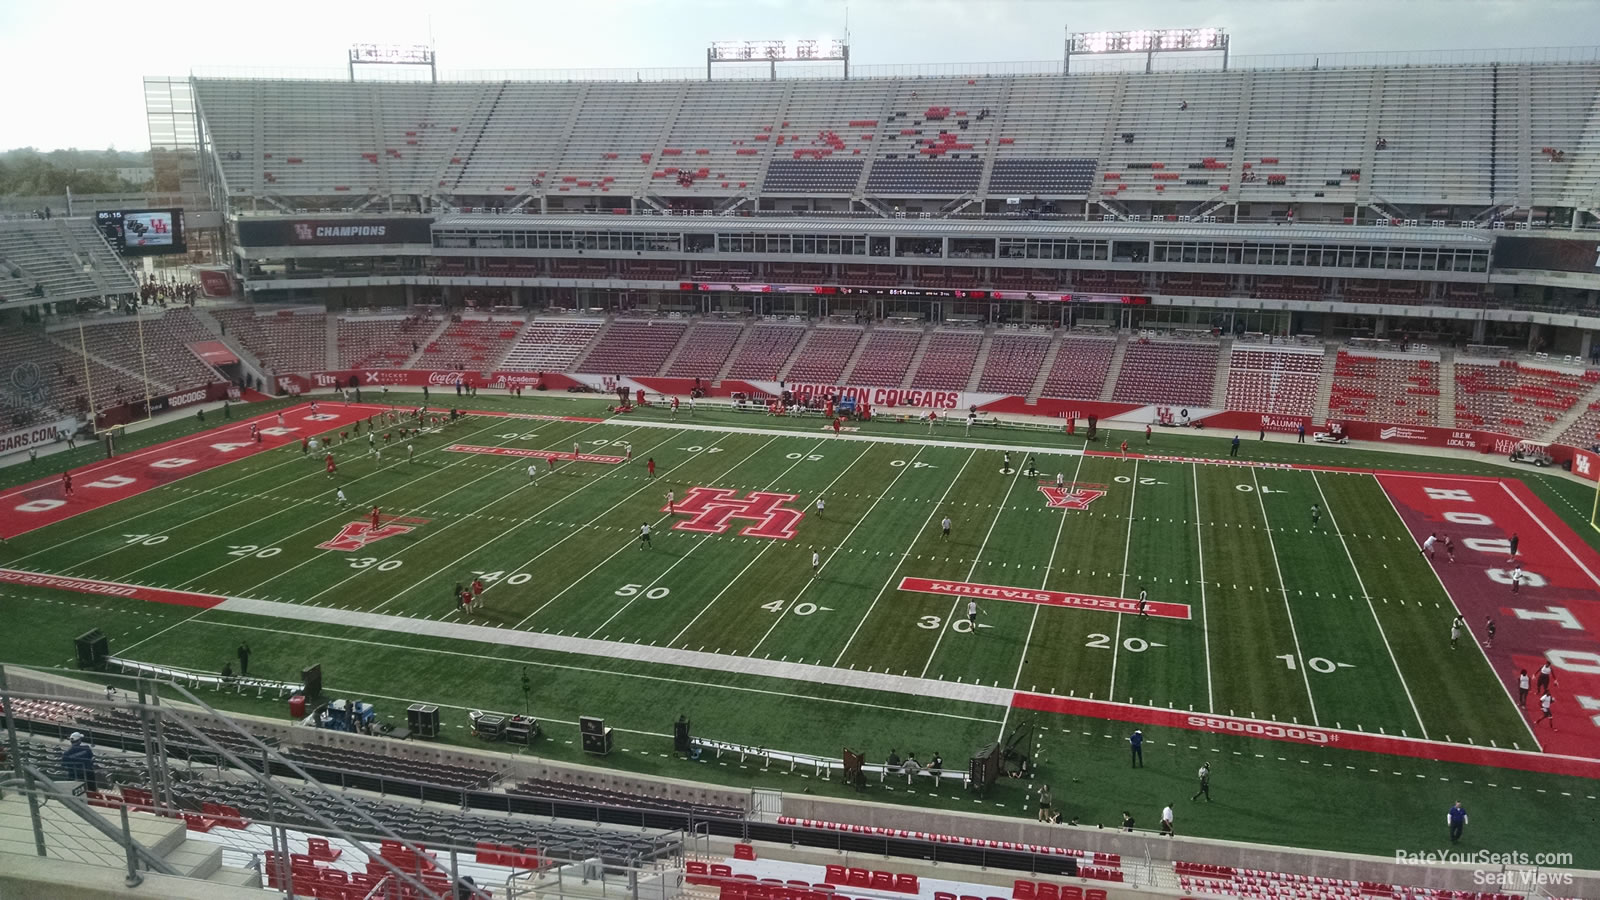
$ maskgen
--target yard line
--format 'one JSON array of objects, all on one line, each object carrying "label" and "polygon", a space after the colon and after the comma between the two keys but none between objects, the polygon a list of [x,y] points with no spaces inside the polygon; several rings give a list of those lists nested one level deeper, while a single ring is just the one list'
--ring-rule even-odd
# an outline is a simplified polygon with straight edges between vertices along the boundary
[{"label": "yard line", "polygon": [[[590,633],[588,637],[592,638],[630,607],[638,598],[647,594],[649,590],[659,585],[661,581],[674,569],[680,564],[688,559],[697,549],[705,544],[706,539],[702,538],[676,560],[665,570],[655,578],[642,590],[632,596],[610,616]],[[806,456],[812,454],[823,446],[825,440],[819,440],[816,445],[796,459],[777,476],[773,479],[761,490],[768,491],[791,472],[797,466],[804,462]],[[837,476],[828,487],[837,482]],[[863,457],[867,451],[865,449],[862,453]],[[839,477],[843,477],[842,471]],[[767,548],[763,547],[763,552]],[[756,554],[759,558],[760,553]]]},{"label": "yard line", "polygon": [[[589,479],[575,491],[558,498],[530,515],[514,523],[493,536],[479,542],[465,553],[449,563],[418,579],[392,595],[372,610],[376,612],[430,579],[455,566],[468,557],[480,552],[488,545],[508,535],[542,515],[549,510],[623,469],[616,467]],[[384,562],[398,558],[429,538],[469,519],[477,512],[550,476],[547,474],[538,479],[524,482],[510,492],[492,500],[472,513],[462,516],[440,529],[431,532],[410,546],[402,548],[386,558]],[[305,600],[309,602],[365,572],[377,570],[379,564],[359,570]],[[673,438],[669,435],[657,443],[646,448],[645,453],[649,453],[667,441]],[[622,438],[632,435],[634,428],[623,433]]]},{"label": "yard line", "polygon": [[[1517,717],[1524,725],[1530,739],[1536,747],[1542,747],[1528,717],[1523,712],[1523,708],[1511,695],[1509,685],[1494,672],[1494,667],[1470,623],[1464,623],[1474,646],[1491,670],[1493,680],[1500,685],[1506,698],[1518,711]],[[1377,475],[1371,475],[1382,494],[1388,502],[1401,528],[1413,541],[1415,547],[1415,539],[1393,500]],[[1427,567],[1450,603],[1450,610],[1454,613],[1461,613],[1454,600],[1435,567],[1428,561]]]},{"label": "yard line", "polygon": [[[433,499],[407,508],[423,508],[437,502],[450,494],[490,477],[520,467],[523,460],[517,459],[505,465],[493,468],[462,485],[454,485]],[[283,577],[310,563],[326,558],[330,554],[344,551],[325,550],[289,567],[246,589],[244,593],[248,594],[273,581]],[[462,454],[460,459],[423,476],[424,478],[442,472],[473,458],[474,454]],[[304,533],[337,516],[324,516],[307,526],[291,533],[285,539]],[[212,569],[203,575],[188,580],[183,584],[192,585],[199,580],[238,560],[233,560]],[[398,486],[370,499],[376,500],[416,484],[417,480]],[[567,437],[576,437],[602,424],[596,422]],[[443,526],[440,530],[447,529],[461,520]],[[348,511],[341,511],[343,516],[348,517]],[[443,448],[435,448],[435,453]]]},{"label": "yard line", "polygon": [[873,600],[834,661],[833,666],[837,667],[879,601],[894,582],[900,566],[939,511],[950,492],[978,451],[973,450],[950,482],[938,501],[930,506],[929,515],[908,546],[900,555],[883,586]]},{"label": "yard line", "polygon": [[1197,553],[1199,564],[1199,585],[1202,631],[1207,679],[1207,697],[1208,711],[1215,712],[1211,660],[1209,641],[1209,627],[1206,603],[1203,546],[1203,537],[1201,525],[1200,502],[1198,487],[1198,463],[1191,463],[1195,503],[1195,522],[1197,542]]},{"label": "yard line", "polygon": [[[1019,689],[1021,673],[1026,662],[1028,651],[1042,604],[1034,604],[1028,632],[1025,638],[1013,684],[1013,692]],[[1041,591],[1048,587],[1049,579],[1060,544],[1068,511],[1063,508],[1056,537],[1041,580]],[[1009,719],[1010,706],[1008,705],[1001,722],[999,741],[1004,740],[1005,732]],[[1080,478],[1082,463],[1086,455],[1080,455],[1072,482],[1075,486]]]},{"label": "yard line", "polygon": [[[248,520],[243,524],[229,530],[184,547],[179,553],[186,552],[223,539],[239,531],[260,525],[269,519],[282,514],[300,509],[300,502],[291,506],[269,513],[259,518]],[[180,554],[171,554],[119,576],[123,578],[128,578],[147,569],[171,560]],[[402,464],[398,461],[387,466],[357,477],[341,486],[348,486],[353,485],[368,477],[385,472]],[[312,478],[319,474],[324,474],[320,467],[316,470],[278,486],[283,487],[293,484],[308,478]],[[500,423],[496,422],[488,425],[483,428],[463,436],[468,439],[500,425]],[[252,502],[259,499],[260,495],[251,495],[251,496],[223,508],[224,510],[243,503]],[[422,456],[442,451],[442,446],[423,451]],[[88,560],[82,561],[79,566],[108,554],[102,553]],[[222,567],[218,566],[204,574],[208,575]],[[197,518],[204,518],[215,513],[207,513]],[[442,467],[434,472],[443,471]],[[425,473],[423,477],[427,477],[430,473]],[[124,547],[117,547],[116,549],[124,549]],[[303,459],[301,464],[306,464]],[[221,509],[214,512],[221,512]],[[356,457],[362,459],[366,457]]]},{"label": "yard line", "polygon": [[[998,522],[1003,515],[1010,496],[1021,476],[1023,468],[1019,465],[999,508],[975,554],[965,580],[970,582],[975,573],[983,552]],[[939,628],[935,643],[920,676],[926,677],[947,630],[953,629],[960,601],[958,596],[952,603],[951,609],[946,618],[944,627]],[[974,622],[973,628],[975,634],[977,626]]]},{"label": "yard line", "polygon": [[[905,473],[915,468],[915,463],[917,463],[917,456],[922,456],[923,448],[918,447],[916,452],[910,456],[910,461],[901,467],[901,471],[895,472],[893,479],[890,479],[890,483],[872,502],[872,506],[867,506],[867,511],[861,513],[861,519],[856,520],[856,524],[852,525],[841,541],[838,541],[838,546],[835,546],[834,551],[827,553],[827,559],[822,560],[822,564],[818,568],[818,573],[827,568],[827,564],[834,561],[834,557],[838,557],[838,551],[850,545],[850,537],[856,533],[856,529],[872,515],[872,511],[878,508],[878,503],[882,503],[883,499],[890,494],[891,490],[894,490],[894,486]],[[756,651],[762,649],[762,644],[766,644],[766,638],[773,636],[773,632],[778,628],[778,624],[788,615],[790,609],[794,609],[794,605],[800,603],[800,597],[805,596],[806,591],[810,591],[812,585],[817,582],[815,577],[810,580],[806,581],[805,585],[800,586],[800,591],[785,604],[783,609],[778,611],[778,618],[774,618],[773,623],[766,628],[766,632],[759,641],[755,642],[754,647],[750,647],[750,655],[755,655]],[[690,620],[690,625],[683,626],[683,630],[668,643],[673,644],[678,641],[678,637],[682,637],[694,623]],[[717,595],[719,598],[739,579],[735,577],[733,581],[729,581]],[[710,604],[706,604],[706,609],[710,610]],[[861,460],[861,456],[856,456],[856,460]],[[712,604],[718,601],[713,597]],[[854,463],[851,463],[851,468],[854,468]],[[843,477],[843,472],[840,472],[840,477]],[[866,457],[866,452],[861,454]],[[702,614],[707,610],[701,610]],[[738,575],[745,575],[742,572]],[[700,618],[697,614],[695,618]]]},{"label": "yard line", "polygon": [[1304,681],[1313,719],[1313,724],[1320,725],[1305,663],[1294,622],[1286,586],[1276,552],[1274,540],[1271,533],[1270,520],[1267,516],[1263,497],[1255,469],[1250,469],[1255,492],[1263,515],[1264,529],[1269,541],[1269,546],[1280,585],[1280,589],[1284,602],[1294,643],[1296,660]]},{"label": "yard line", "polygon": [[[731,589],[747,571],[759,561],[770,548],[776,546],[776,542],[769,541],[747,565],[736,575],[725,583],[723,587],[680,631],[672,639],[667,642],[669,646],[675,643],[707,612],[716,604],[727,591]],[[816,499],[827,494],[836,483],[852,470],[855,466],[872,448],[868,445],[858,457],[854,460],[819,493],[817,498],[813,498],[809,503],[807,508],[814,504]],[[838,552],[839,548],[847,545],[849,537],[859,525],[859,520],[846,536],[821,565],[818,569],[818,573],[827,566]],[[901,472],[897,473],[884,493],[893,488],[895,482],[911,465],[901,467]],[[815,580],[815,578],[807,581],[795,598],[789,602],[791,606]],[[774,628],[777,622],[787,613],[787,605],[774,622]],[[761,640],[751,649],[752,653],[759,648]],[[913,457],[912,463],[920,452],[920,448]],[[867,515],[871,514],[871,507],[868,508]],[[872,506],[876,506],[878,500],[875,500]],[[771,628],[766,632],[770,634]],[[762,641],[766,640],[764,634]],[[880,495],[879,500],[885,495]],[[866,515],[862,517],[863,521]]]},{"label": "yard line", "polygon": [[1322,503],[1322,507],[1328,514],[1330,521],[1339,537],[1364,598],[1376,624],[1385,648],[1391,660],[1424,739],[1429,737],[1418,708],[1410,691],[1371,597],[1364,584],[1361,574],[1340,528],[1331,506],[1327,500],[1318,478],[1317,473],[1313,470],[1312,477]]},{"label": "yard line", "polygon": [[[638,538],[633,538],[608,555],[583,575],[571,582],[560,591],[540,605],[534,610],[512,627],[519,629],[530,619],[542,611],[552,603],[561,597],[596,571],[628,548]],[[777,439],[781,435],[772,435],[768,440],[751,451],[748,455],[736,463],[726,469],[718,476],[719,478],[729,473],[764,449]],[[537,555],[524,564],[524,567],[536,560],[545,553],[564,542],[568,538],[563,538],[561,541]],[[660,516],[652,523],[652,526],[657,526],[662,522],[668,519],[673,513],[668,513]],[[687,458],[677,466],[673,470],[688,463],[699,457],[699,454]],[[596,516],[591,522],[598,520],[601,516]],[[648,482],[645,486],[638,490],[642,490],[649,486]],[[630,494],[625,500],[630,499],[634,494]],[[621,505],[622,500],[616,505]],[[720,443],[720,437],[716,443]],[[616,509],[615,505],[610,509]],[[568,535],[569,538],[574,535]],[[576,534],[581,532],[573,532]]]},{"label": "yard line", "polygon": [[[1124,562],[1122,568],[1122,579],[1119,589],[1119,597],[1127,598],[1126,584],[1131,553],[1131,541],[1134,519],[1134,512],[1138,481],[1138,472],[1139,460],[1136,459],[1134,472],[1131,482],[1130,502],[1128,512],[1128,525],[1126,533]],[[1113,651],[1111,673],[1107,699],[1114,701],[1118,654],[1121,642],[1120,633],[1123,615],[1116,615],[1115,635],[1112,647]]]}]

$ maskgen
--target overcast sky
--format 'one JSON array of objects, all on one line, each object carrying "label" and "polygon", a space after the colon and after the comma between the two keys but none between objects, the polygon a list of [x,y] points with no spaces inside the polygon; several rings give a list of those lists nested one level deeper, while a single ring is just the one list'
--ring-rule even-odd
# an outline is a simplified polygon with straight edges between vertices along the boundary
[{"label": "overcast sky", "polygon": [[341,70],[350,43],[432,43],[443,69],[680,68],[703,66],[706,45],[717,40],[841,37],[848,20],[854,65],[1059,60],[1064,26],[1076,31],[1215,26],[1229,30],[1234,54],[1318,53],[1600,45],[1600,0],[1012,0],[463,0],[459,2],[304,0],[261,2],[170,0],[136,4],[98,0],[0,0],[0,55],[11,74],[0,119],[0,147],[147,149],[142,86],[144,75],[181,75],[218,67]]}]

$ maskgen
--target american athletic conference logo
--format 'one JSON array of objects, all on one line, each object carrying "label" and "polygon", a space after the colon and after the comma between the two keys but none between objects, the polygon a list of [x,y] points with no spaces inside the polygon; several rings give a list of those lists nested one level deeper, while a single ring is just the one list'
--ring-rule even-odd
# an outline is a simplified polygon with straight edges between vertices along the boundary
[{"label": "american athletic conference logo", "polygon": [[24,362],[13,367],[6,380],[5,391],[18,406],[33,407],[43,405],[49,393],[46,387],[43,373],[35,362]]},{"label": "american athletic conference logo", "polygon": [[804,513],[783,504],[797,499],[796,495],[754,491],[742,498],[735,497],[735,490],[694,486],[688,490],[682,501],[662,507],[661,512],[681,514],[691,517],[673,524],[673,529],[711,534],[724,534],[736,518],[751,522],[737,533],[742,536],[789,540],[796,536],[796,528]]}]

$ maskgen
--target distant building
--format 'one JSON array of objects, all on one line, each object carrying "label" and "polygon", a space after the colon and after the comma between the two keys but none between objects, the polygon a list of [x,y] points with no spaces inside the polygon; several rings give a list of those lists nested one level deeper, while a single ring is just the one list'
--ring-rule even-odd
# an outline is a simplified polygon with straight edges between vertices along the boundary
[{"label": "distant building", "polygon": [[147,184],[154,179],[154,167],[144,166],[146,167],[124,167],[115,169],[117,177],[123,181],[139,185]]}]

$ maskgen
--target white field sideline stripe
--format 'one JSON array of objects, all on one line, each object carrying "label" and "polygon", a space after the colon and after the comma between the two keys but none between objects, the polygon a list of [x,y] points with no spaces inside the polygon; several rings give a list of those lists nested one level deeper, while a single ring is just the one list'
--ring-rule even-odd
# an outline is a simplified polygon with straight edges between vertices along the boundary
[{"label": "white field sideline stripe", "polygon": [[837,669],[833,667],[759,659],[638,644],[630,644],[441,620],[421,620],[409,617],[273,601],[231,597],[212,609],[218,611],[347,626],[354,628],[428,635],[440,638],[513,646],[613,659],[623,659],[729,673],[781,678],[798,682],[858,688],[998,706],[1009,706],[1013,693],[1010,689]]},{"label": "white field sideline stripe", "polygon": [[[974,450],[992,450],[998,452],[1030,453],[1045,455],[1053,454],[1073,456],[1082,455],[1083,451],[1061,447],[1031,446],[1007,443],[942,440],[908,437],[882,436],[842,433],[836,436],[829,434],[828,441],[851,441]],[[802,439],[814,439],[814,433],[792,429],[764,428],[648,421],[628,422],[624,417],[614,417],[606,420],[606,425],[632,425],[642,428],[663,428],[679,430],[773,436],[784,436]]]}]

